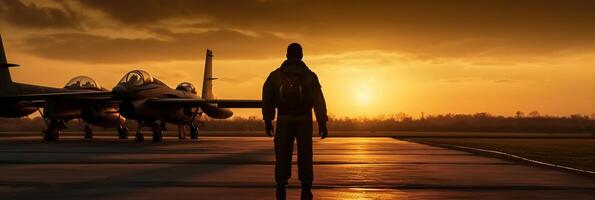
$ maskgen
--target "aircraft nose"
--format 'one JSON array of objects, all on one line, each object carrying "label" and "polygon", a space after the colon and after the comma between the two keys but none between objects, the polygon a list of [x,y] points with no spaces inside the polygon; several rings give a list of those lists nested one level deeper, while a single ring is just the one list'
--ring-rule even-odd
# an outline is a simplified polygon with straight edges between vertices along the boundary
[{"label": "aircraft nose", "polygon": [[126,89],[126,87],[120,84],[118,85],[116,85],[112,90],[112,92],[116,94],[117,95],[123,95],[125,93]]}]

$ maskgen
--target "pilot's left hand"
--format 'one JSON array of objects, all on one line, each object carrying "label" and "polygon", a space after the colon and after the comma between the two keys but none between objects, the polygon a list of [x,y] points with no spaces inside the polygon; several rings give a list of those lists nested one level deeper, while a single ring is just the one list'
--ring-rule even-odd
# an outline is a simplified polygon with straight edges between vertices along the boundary
[{"label": "pilot's left hand", "polygon": [[273,135],[274,129],[273,124],[271,120],[265,120],[265,129],[267,136],[272,137],[273,137]]}]

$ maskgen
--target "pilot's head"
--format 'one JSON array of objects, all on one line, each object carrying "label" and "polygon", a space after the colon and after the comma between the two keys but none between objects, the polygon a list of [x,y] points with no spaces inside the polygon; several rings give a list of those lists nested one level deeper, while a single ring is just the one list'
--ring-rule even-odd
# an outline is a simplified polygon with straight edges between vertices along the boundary
[{"label": "pilot's head", "polygon": [[286,56],[288,60],[294,59],[301,60],[303,57],[302,48],[300,44],[296,43],[291,43],[288,47]]},{"label": "pilot's head", "polygon": [[132,78],[131,76],[128,82],[130,84],[138,84],[136,83],[140,80],[139,79],[137,75],[133,75]]}]

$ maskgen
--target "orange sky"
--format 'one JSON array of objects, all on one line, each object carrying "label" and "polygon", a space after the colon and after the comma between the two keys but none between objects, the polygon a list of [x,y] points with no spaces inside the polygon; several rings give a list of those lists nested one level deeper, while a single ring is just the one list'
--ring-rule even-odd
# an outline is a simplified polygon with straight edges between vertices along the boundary
[{"label": "orange sky", "polygon": [[[89,75],[108,88],[112,88],[125,72],[138,68],[146,70],[173,87],[184,80],[200,85],[206,47],[214,50],[214,74],[221,79],[215,82],[215,95],[222,98],[260,98],[261,87],[267,75],[283,61],[286,47],[290,42],[300,42],[304,48],[304,60],[319,76],[326,96],[330,113],[336,116],[368,116],[389,115],[402,112],[417,116],[422,112],[429,114],[490,112],[494,114],[511,115],[518,110],[526,112],[537,110],[544,115],[595,114],[595,78],[595,4],[591,1],[451,1],[448,5],[441,1],[339,1],[216,1],[207,3],[202,1],[32,1],[0,0],[0,28],[9,61],[23,66],[11,69],[15,81],[60,87],[75,75]],[[260,115],[258,110],[238,110],[239,115]]]}]

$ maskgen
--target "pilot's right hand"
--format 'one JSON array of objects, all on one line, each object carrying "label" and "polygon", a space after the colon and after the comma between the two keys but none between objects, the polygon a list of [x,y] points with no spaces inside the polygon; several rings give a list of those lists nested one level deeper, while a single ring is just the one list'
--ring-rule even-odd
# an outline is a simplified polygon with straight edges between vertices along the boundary
[{"label": "pilot's right hand", "polygon": [[272,137],[273,137],[274,128],[273,125],[272,120],[265,120],[265,127],[267,136]]},{"label": "pilot's right hand", "polygon": [[318,123],[319,125],[319,134],[321,139],[325,139],[328,135],[328,130],[326,124],[326,122],[320,122]]}]

